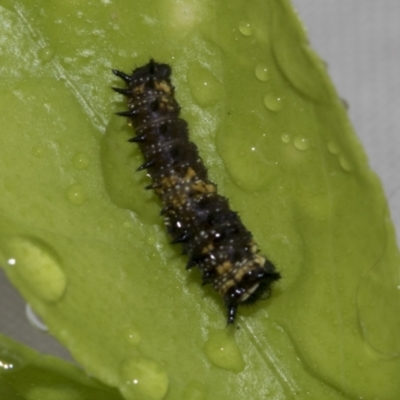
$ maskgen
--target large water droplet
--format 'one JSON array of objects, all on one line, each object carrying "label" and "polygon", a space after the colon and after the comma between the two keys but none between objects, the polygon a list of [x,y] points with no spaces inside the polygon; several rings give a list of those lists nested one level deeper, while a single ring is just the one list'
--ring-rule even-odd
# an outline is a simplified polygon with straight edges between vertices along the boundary
[{"label": "large water droplet", "polygon": [[204,349],[207,356],[211,363],[218,367],[238,373],[244,369],[245,364],[238,346],[237,345],[231,332],[227,330],[219,330],[211,333],[208,340],[205,345]]},{"label": "large water droplet", "polygon": [[258,63],[256,66],[255,70],[255,74],[257,78],[261,81],[266,81],[268,78],[268,69],[266,64],[264,63]]},{"label": "large water droplet", "polygon": [[[239,124],[233,124],[229,120],[227,124],[222,124],[217,133],[217,139],[216,146],[223,159],[226,168],[233,182],[242,189],[248,191],[256,191],[266,187],[278,171],[279,165],[274,159],[275,155],[270,150],[271,145],[267,144],[270,137],[266,137],[257,119],[249,115]],[[247,135],[243,136],[243,126],[246,126]],[[229,135],[225,134],[229,131]]]},{"label": "large water droplet", "polygon": [[86,198],[83,192],[82,187],[78,184],[74,184],[70,186],[69,186],[66,192],[66,196],[69,201],[73,204],[78,205],[82,205],[86,200]]},{"label": "large water droplet", "polygon": [[16,273],[23,285],[35,295],[43,301],[52,302],[59,300],[65,291],[67,280],[60,263],[59,258],[55,251],[42,241],[38,239],[19,236],[6,241],[5,245],[8,256],[8,263],[11,273]]},{"label": "large water droplet", "polygon": [[188,74],[188,82],[191,93],[197,103],[201,106],[209,106],[215,103],[220,99],[223,92],[223,87],[213,72],[197,63],[193,63],[190,67]]},{"label": "large water droplet", "polygon": [[298,137],[295,137],[294,142],[293,142],[295,147],[299,150],[303,151],[308,149],[310,144],[308,139],[300,136],[296,136]]},{"label": "large water droplet", "polygon": [[120,387],[121,392],[127,399],[138,400],[160,400],[164,398],[167,392],[169,384],[169,380],[165,370],[161,365],[154,360],[142,357],[137,357],[124,362],[121,367],[120,371],[122,383]]},{"label": "large water droplet", "polygon": [[80,153],[75,154],[72,160],[73,165],[76,169],[81,170],[85,169],[87,168],[89,164],[89,160],[87,156],[83,153],[78,152]]},{"label": "large water droplet", "polygon": [[281,111],[284,105],[283,98],[278,96],[275,94],[271,92],[272,93],[267,93],[264,98],[264,103],[267,108],[271,111],[276,112]]},{"label": "large water droplet", "polygon": [[253,32],[253,30],[250,23],[247,21],[244,20],[239,23],[239,31],[245,36],[251,36]]},{"label": "large water droplet", "polygon": [[292,35],[293,33],[282,34],[282,29],[288,23],[284,12],[277,11],[274,16],[270,29],[273,40],[271,40],[272,50],[283,76],[299,91],[309,98],[319,102],[325,103],[329,102],[332,95],[329,85],[321,84],[321,61],[317,59],[315,54],[308,44]]}]

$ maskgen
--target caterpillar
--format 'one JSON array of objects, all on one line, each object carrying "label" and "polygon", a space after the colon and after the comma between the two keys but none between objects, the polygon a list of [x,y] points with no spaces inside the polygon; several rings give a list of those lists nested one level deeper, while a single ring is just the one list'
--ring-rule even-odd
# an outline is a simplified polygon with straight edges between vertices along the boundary
[{"label": "caterpillar", "polygon": [[180,243],[189,260],[186,269],[196,267],[201,271],[203,284],[211,284],[223,299],[227,309],[227,324],[234,323],[238,305],[253,302],[268,293],[273,282],[281,278],[271,261],[260,255],[251,233],[247,230],[236,212],[231,210],[227,199],[218,193],[216,185],[208,179],[208,173],[198,152],[197,146],[189,140],[188,125],[183,119],[179,118],[180,108],[174,96],[175,89],[171,82],[172,69],[169,65],[155,62],[152,58],[149,63],[135,69],[130,76],[118,70],[111,71],[125,82],[126,88],[113,87],[114,91],[127,97],[128,110],[116,114],[127,118],[137,134],[128,141],[137,143],[145,161],[137,170],[146,170],[152,181],[146,188],[153,190],[160,200],[163,206],[160,214],[164,217],[166,228],[172,239],[173,244]]}]

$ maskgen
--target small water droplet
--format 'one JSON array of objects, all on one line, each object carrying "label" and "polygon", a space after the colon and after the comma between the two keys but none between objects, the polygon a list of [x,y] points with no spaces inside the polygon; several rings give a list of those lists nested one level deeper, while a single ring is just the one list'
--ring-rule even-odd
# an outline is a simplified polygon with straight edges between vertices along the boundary
[{"label": "small water droplet", "polygon": [[40,331],[44,332],[48,332],[48,328],[40,318],[40,317],[36,315],[36,314],[31,307],[30,304],[26,304],[25,311],[26,316],[29,322],[32,326]]},{"label": "small water droplet", "polygon": [[35,157],[40,158],[42,158],[44,154],[44,149],[42,147],[36,146],[32,149],[32,150]]},{"label": "small water droplet", "polygon": [[204,67],[198,63],[193,63],[190,67],[188,74],[188,84],[192,95],[195,100],[199,105],[204,106],[209,106],[214,104],[220,99],[223,92],[223,88],[220,82],[217,78],[212,71]]},{"label": "small water droplet", "polygon": [[169,384],[169,380],[165,370],[161,365],[152,359],[142,357],[138,357],[125,361],[122,365],[120,371],[122,383],[120,389],[123,395],[128,398],[152,400],[162,400],[165,396],[167,392]]},{"label": "small water droplet", "polygon": [[245,36],[251,36],[253,32],[253,30],[250,23],[247,21],[241,21],[239,25],[239,31]]},{"label": "small water droplet", "polygon": [[146,238],[146,243],[150,246],[154,246],[156,242],[156,238],[153,234],[149,234]]},{"label": "small water droplet", "polygon": [[331,141],[329,141],[327,145],[328,151],[332,154],[337,154],[341,151],[340,150],[338,146],[335,142]]},{"label": "small water droplet", "polygon": [[224,330],[219,330],[211,333],[205,345],[204,349],[207,356],[211,363],[218,367],[235,372],[241,372],[244,368],[245,365],[241,354],[232,334]]},{"label": "small water droplet", "polygon": [[89,164],[89,160],[87,156],[83,153],[78,152],[80,153],[75,154],[72,160],[73,165],[76,169],[81,170],[85,169],[87,168]]},{"label": "small water droplet", "polygon": [[7,360],[1,360],[0,358],[0,373],[3,372],[7,371],[11,371],[13,368],[14,367],[12,363],[11,363]]},{"label": "small water droplet", "polygon": [[265,95],[264,99],[264,103],[267,108],[271,111],[276,112],[282,110],[284,104],[283,99],[282,97],[277,96],[273,93],[269,93]]},{"label": "small water droplet", "polygon": [[288,134],[282,134],[281,137],[282,142],[286,144],[290,143],[291,139],[290,135]]},{"label": "small water droplet", "polygon": [[132,228],[133,225],[131,220],[126,220],[128,221],[124,221],[122,225],[122,226],[124,229],[128,229]]},{"label": "small water droplet", "polygon": [[85,202],[86,198],[84,194],[83,193],[81,186],[78,184],[74,184],[67,188],[66,195],[67,199],[73,204],[77,205],[81,205]]},{"label": "small water droplet", "polygon": [[310,144],[308,139],[300,136],[296,136],[294,140],[294,146],[299,150],[303,151],[308,149]]},{"label": "small water droplet", "polygon": [[262,63],[258,63],[256,66],[255,70],[255,74],[258,80],[259,79],[261,81],[267,81],[268,77],[268,69],[266,64]]},{"label": "small water droplet", "polygon": [[340,156],[339,159],[339,163],[343,170],[347,171],[348,172],[352,171],[352,166],[348,160],[343,156]]},{"label": "small water droplet", "polygon": [[63,294],[65,290],[67,282],[66,277],[62,269],[58,256],[53,249],[40,239],[18,236],[10,239],[5,242],[6,251],[10,254],[9,260],[15,260],[11,272],[16,274],[22,284],[35,295],[43,301],[52,302],[59,300]]},{"label": "small water droplet", "polygon": [[0,376],[5,373],[14,372],[18,369],[22,368],[26,363],[23,359],[19,357],[15,354],[10,353],[9,349],[4,348],[0,348]]},{"label": "small water droplet", "polygon": [[206,390],[203,384],[197,381],[191,381],[186,387],[183,393],[183,399],[181,400],[205,400],[206,398]]},{"label": "small water droplet", "polygon": [[137,331],[134,329],[129,329],[124,332],[124,336],[125,336],[127,340],[130,345],[136,346],[140,343],[142,338],[138,331]]},{"label": "small water droplet", "polygon": [[54,56],[54,52],[51,48],[47,47],[43,47],[45,48],[40,49],[38,53],[38,56],[42,63],[46,63],[52,60]]}]

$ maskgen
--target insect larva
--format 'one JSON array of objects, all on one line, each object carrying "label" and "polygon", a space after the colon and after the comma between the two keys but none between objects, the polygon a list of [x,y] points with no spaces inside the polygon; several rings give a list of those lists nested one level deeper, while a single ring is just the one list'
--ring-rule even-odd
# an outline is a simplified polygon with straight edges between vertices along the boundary
[{"label": "insect larva", "polygon": [[186,268],[198,267],[203,277],[203,284],[210,284],[222,297],[228,310],[228,323],[233,323],[238,305],[253,302],[269,291],[272,283],[281,277],[271,262],[260,254],[251,234],[244,226],[237,213],[231,210],[226,198],[217,193],[217,186],[208,179],[207,170],[199,156],[197,146],[189,140],[187,123],[179,117],[180,107],[174,97],[174,88],[170,81],[171,67],[151,60],[148,64],[135,69],[131,76],[116,70],[112,72],[126,83],[127,88],[112,88],[117,92],[127,97],[129,110],[116,114],[129,118],[137,135],[129,140],[138,144],[145,161],[137,170],[146,170],[152,181],[145,189],[153,189],[163,204],[162,214],[169,234],[173,237],[172,243],[181,243],[185,254],[190,258]]}]

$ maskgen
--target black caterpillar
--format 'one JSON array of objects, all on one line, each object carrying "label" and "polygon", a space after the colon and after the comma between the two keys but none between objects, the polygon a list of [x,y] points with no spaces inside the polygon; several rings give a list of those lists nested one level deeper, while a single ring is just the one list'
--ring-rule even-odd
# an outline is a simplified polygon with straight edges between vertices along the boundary
[{"label": "black caterpillar", "polygon": [[161,201],[164,207],[161,212],[165,219],[166,228],[173,239],[171,243],[182,243],[183,252],[190,257],[186,268],[198,267],[203,274],[203,284],[210,283],[223,298],[228,310],[228,324],[234,322],[238,305],[255,301],[264,293],[269,291],[271,284],[280,277],[273,264],[259,254],[251,234],[244,226],[236,212],[230,210],[228,200],[217,193],[217,186],[207,178],[207,171],[198,153],[197,145],[189,141],[187,123],[179,118],[180,107],[174,97],[174,88],[170,81],[171,67],[151,60],[148,64],[135,69],[131,76],[117,70],[113,70],[114,74],[124,80],[128,88],[112,88],[117,92],[127,97],[129,110],[117,114],[128,118],[135,129],[136,136],[129,140],[138,144],[145,161],[137,170],[147,170],[153,182],[145,188],[153,189]]}]

